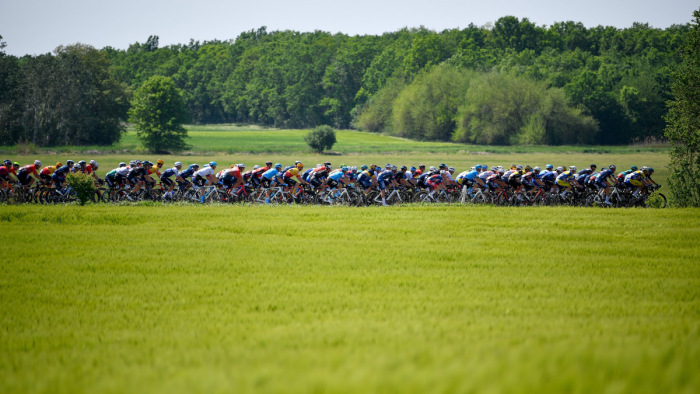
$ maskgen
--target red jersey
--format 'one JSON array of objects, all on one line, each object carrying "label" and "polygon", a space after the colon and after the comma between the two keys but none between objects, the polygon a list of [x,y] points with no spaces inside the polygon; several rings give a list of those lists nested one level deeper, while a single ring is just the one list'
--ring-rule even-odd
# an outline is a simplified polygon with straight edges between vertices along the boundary
[{"label": "red jersey", "polygon": [[20,171],[23,171],[34,175],[38,177],[37,168],[36,166],[32,164],[33,165],[28,165],[20,168]]}]

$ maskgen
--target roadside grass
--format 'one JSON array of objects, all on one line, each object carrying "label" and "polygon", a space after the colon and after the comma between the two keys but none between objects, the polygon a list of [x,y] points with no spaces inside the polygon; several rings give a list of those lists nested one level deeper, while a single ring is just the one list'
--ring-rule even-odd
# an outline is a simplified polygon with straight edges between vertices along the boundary
[{"label": "roadside grass", "polygon": [[426,206],[357,209],[336,207],[193,206],[0,206],[0,378],[0,392],[102,393],[107,392],[352,392],[413,393],[436,392],[698,392],[700,388],[700,262],[700,209],[624,210]]}]

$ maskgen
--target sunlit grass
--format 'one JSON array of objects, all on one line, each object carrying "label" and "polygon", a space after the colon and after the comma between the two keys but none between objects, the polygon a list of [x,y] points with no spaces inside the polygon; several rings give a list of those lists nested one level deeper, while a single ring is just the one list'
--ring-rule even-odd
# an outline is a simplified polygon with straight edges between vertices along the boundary
[{"label": "sunlit grass", "polygon": [[700,210],[677,210],[465,207],[421,206],[358,209],[335,207],[176,206],[0,206],[0,350],[0,392],[359,392],[697,392],[700,388],[696,367],[700,359],[700,247]]}]

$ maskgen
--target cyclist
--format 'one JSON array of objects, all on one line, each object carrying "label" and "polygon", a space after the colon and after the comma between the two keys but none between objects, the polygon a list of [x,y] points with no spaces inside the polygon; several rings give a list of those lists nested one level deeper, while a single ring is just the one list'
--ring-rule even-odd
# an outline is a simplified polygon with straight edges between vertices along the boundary
[{"label": "cyclist", "polygon": [[631,173],[637,171],[638,171],[638,167],[633,165],[629,170],[624,171],[620,172],[617,176],[617,180],[618,184],[625,186],[627,186],[625,182],[625,177]]},{"label": "cyclist", "polygon": [[215,170],[217,166],[216,162],[212,161],[206,166],[198,171],[195,172],[193,177],[194,179],[194,183],[199,186],[210,185],[214,185],[218,183],[218,180],[215,176]]},{"label": "cyclist", "polygon": [[261,179],[263,174],[264,173],[272,168],[272,162],[268,161],[265,166],[256,168],[253,170],[251,178],[253,186],[256,188],[260,186]]},{"label": "cyclist", "polygon": [[16,175],[13,164],[10,160],[5,160],[0,168],[0,184],[4,187],[12,181],[10,174]]},{"label": "cyclist", "polygon": [[639,170],[628,174],[625,178],[625,183],[628,187],[637,189],[632,195],[637,198],[645,185],[657,184],[650,180],[650,176],[653,170],[648,167],[644,166]]},{"label": "cyclist", "polygon": [[[576,172],[576,166],[570,166],[569,171],[563,171],[558,175],[556,179],[556,183],[559,189],[560,190],[564,189],[562,193],[560,193],[561,197],[565,199],[567,192],[571,191],[573,186],[577,186],[575,178]],[[558,168],[564,169],[560,167]]]},{"label": "cyclist", "polygon": [[610,192],[610,187],[616,183],[615,173],[616,167],[615,165],[609,165],[609,167],[600,172],[595,178],[595,185],[598,189],[603,190],[605,197],[605,204],[611,204],[609,200]]},{"label": "cyclist", "polygon": [[174,163],[174,167],[167,169],[161,174],[160,179],[161,183],[168,188],[167,192],[164,194],[163,199],[165,200],[171,198],[176,183],[169,178],[175,176],[176,181],[180,184],[186,184],[187,182],[183,177],[179,175],[182,167],[182,163],[178,161]]},{"label": "cyclist", "polygon": [[314,168],[308,176],[308,180],[309,184],[313,186],[317,190],[322,190],[326,186],[327,178],[332,168],[330,162],[325,162],[322,166]]},{"label": "cyclist", "polygon": [[[126,179],[133,187],[132,191],[132,195],[137,194],[143,186],[145,182],[145,177],[147,173],[147,168],[144,167],[144,163],[140,160],[136,160],[135,165],[129,168],[126,174]],[[151,163],[147,161],[146,163]]]},{"label": "cyclist", "polygon": [[192,182],[191,182],[187,179],[191,177],[199,170],[199,165],[195,163],[196,164],[191,164],[187,169],[183,171],[178,174],[183,180],[185,184],[180,184],[181,187],[185,187],[186,188],[190,186]]},{"label": "cyclist", "polygon": [[47,166],[43,168],[40,172],[40,177],[43,185],[48,186],[52,184],[53,183],[52,179],[52,175],[56,170],[57,169],[63,166],[63,164],[59,162],[54,166]]},{"label": "cyclist", "polygon": [[[281,184],[284,183],[280,180],[284,177],[284,173],[282,170],[282,166],[280,163],[276,163],[274,167],[266,171],[262,174],[261,181],[262,185],[267,188],[271,187],[273,182],[277,184]],[[266,195],[269,196],[270,189]]]},{"label": "cyclist", "polygon": [[328,176],[327,182],[327,186],[331,188],[337,188],[335,195],[336,197],[339,196],[347,180],[348,166],[341,166],[341,168],[331,171]]},{"label": "cyclist", "polygon": [[380,191],[383,206],[389,206],[386,203],[386,186],[391,185],[394,187],[398,187],[396,180],[396,174],[395,174],[397,170],[396,166],[392,166],[388,164],[389,169],[385,169],[384,171],[380,172],[377,177],[377,181],[378,187]]},{"label": "cyclist", "polygon": [[223,171],[223,175],[221,178],[223,185],[228,188],[229,194],[233,188],[242,185],[244,181],[242,176],[241,169],[245,170],[245,165],[242,163],[232,165],[232,168]]},{"label": "cyclist", "polygon": [[375,173],[366,165],[361,165],[361,171],[357,177],[357,182],[364,191],[365,195],[369,192],[373,183],[376,179]]},{"label": "cyclist", "polygon": [[309,184],[304,180],[303,180],[300,174],[304,167],[302,162],[297,161],[293,167],[284,172],[283,182],[288,185],[290,188],[295,186],[297,182],[292,178],[296,177],[300,184],[300,185]]},{"label": "cyclist", "polygon": [[39,181],[41,180],[38,171],[41,167],[41,163],[39,160],[35,160],[33,164],[21,167],[17,173],[17,177],[19,181],[22,186],[28,187],[32,185],[35,179]]},{"label": "cyclist", "polygon": [[67,174],[71,172],[72,167],[74,166],[74,162],[71,160],[67,160],[66,165],[57,168],[53,173],[51,177],[54,183],[57,190],[62,190],[62,185],[66,178]]}]

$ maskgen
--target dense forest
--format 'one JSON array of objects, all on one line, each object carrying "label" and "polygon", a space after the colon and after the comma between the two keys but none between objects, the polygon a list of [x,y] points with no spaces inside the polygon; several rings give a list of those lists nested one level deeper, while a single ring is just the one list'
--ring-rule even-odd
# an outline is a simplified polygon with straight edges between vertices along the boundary
[{"label": "dense forest", "polygon": [[492,25],[436,32],[423,28],[406,29],[381,35],[352,36],[322,32],[267,31],[265,27],[240,34],[235,40],[198,42],[160,47],[156,35],[123,51],[108,47],[99,50],[80,44],[59,48],[52,54],[16,58],[0,52],[0,143],[33,142],[39,145],[72,144],[111,144],[119,138],[132,92],[154,75],[170,76],[183,95],[191,123],[249,123],[287,128],[309,128],[321,125],[388,133],[420,140],[436,140],[491,144],[619,144],[663,136],[666,102],[670,97],[670,68],[681,61],[679,52],[690,25],[678,25],[660,30],[641,23],[624,29],[600,26],[591,29],[572,21],[539,27],[528,20],[506,15]]}]

